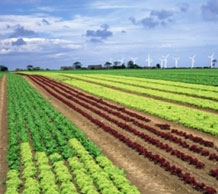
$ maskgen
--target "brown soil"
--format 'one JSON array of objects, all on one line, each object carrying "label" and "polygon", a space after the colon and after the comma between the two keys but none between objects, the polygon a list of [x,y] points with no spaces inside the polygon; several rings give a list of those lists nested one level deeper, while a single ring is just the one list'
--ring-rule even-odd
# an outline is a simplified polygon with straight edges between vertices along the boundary
[{"label": "brown soil", "polygon": [[[67,117],[74,123],[82,130],[84,131],[86,135],[100,147],[104,154],[108,156],[115,164],[124,169],[127,174],[130,181],[138,187],[142,193],[196,193],[190,186],[184,185],[182,181],[166,172],[158,166],[152,163],[132,150],[122,143],[110,135],[106,133],[99,128],[94,125],[86,119],[82,117],[77,113],[73,111],[59,101],[55,99],[42,89],[34,84],[30,81],[31,85],[39,91],[50,103]],[[214,182],[213,186],[217,184],[213,178],[208,176],[204,170],[195,170],[194,167],[191,167],[180,161],[176,158],[172,158],[167,154],[163,151],[153,148],[153,146],[147,145],[138,138],[135,137],[130,134],[131,138],[135,138],[136,141],[139,141],[148,148],[163,156],[165,156],[177,164],[180,163],[189,173],[189,170],[193,171],[194,175],[201,180],[204,179],[203,175],[205,172],[209,183]],[[203,138],[208,140],[217,141],[217,138],[207,135],[198,132],[192,129],[188,129],[181,126],[150,115],[144,114],[148,118],[152,119],[151,125],[154,126],[154,123],[168,123],[181,130],[186,131],[192,134],[196,132],[198,136],[202,136]],[[215,164],[202,157],[199,157],[202,161],[211,165],[214,166]],[[124,132],[116,126],[116,130],[129,136],[128,132]],[[102,120],[109,125],[107,121]],[[190,153],[196,155],[196,154]]]},{"label": "brown soil", "polygon": [[8,170],[8,166],[6,156],[7,156],[8,138],[8,124],[7,119],[8,121],[7,106],[7,100],[6,81],[6,76],[5,74],[0,82],[0,154],[0,193],[4,193],[6,189],[6,184],[3,184],[4,181],[6,181],[6,178]]},{"label": "brown soil", "polygon": [[[184,103],[171,100],[166,99],[164,98],[153,96],[147,94],[143,94],[138,92],[129,91],[124,89],[116,88],[118,87],[108,86],[109,85],[99,83],[94,81],[86,80],[82,78],[76,78],[69,76],[64,75],[64,77],[69,77],[67,78],[75,79],[87,82],[87,83],[91,83],[102,86],[119,91],[125,92],[126,93],[135,95],[139,96],[146,97],[161,101],[177,105],[185,107],[194,109],[199,110],[206,112],[212,113],[217,115],[218,113],[218,111],[208,108],[197,107],[199,106]],[[159,89],[158,89],[156,90],[163,91]],[[146,87],[141,87],[144,88],[148,88]],[[141,86],[136,86],[139,87]],[[171,93],[173,92],[168,92]],[[191,96],[194,97],[196,96]],[[177,92],[176,94],[178,94]]]}]

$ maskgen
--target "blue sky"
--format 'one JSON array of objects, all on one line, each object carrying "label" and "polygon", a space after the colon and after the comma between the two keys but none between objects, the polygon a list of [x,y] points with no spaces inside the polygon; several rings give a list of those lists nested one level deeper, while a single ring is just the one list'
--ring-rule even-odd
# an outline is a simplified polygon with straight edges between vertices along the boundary
[{"label": "blue sky", "polygon": [[125,62],[129,61],[131,57],[138,57],[136,63],[142,66],[146,65],[145,59],[149,53],[153,61],[152,66],[158,63],[161,56],[169,54],[168,67],[174,67],[174,57],[180,56],[179,66],[191,66],[190,56],[196,55],[196,66],[210,66],[210,61],[208,55],[214,52],[217,59],[218,57],[218,0],[180,0],[176,1],[172,0],[110,0],[106,1],[92,0],[16,0],[4,0],[0,2],[0,64],[8,66],[10,70],[17,68],[24,68],[30,64],[44,68],[58,69],[62,66],[69,65],[76,61],[80,61],[85,66],[92,64],[103,64],[109,60],[116,61],[124,58]]}]

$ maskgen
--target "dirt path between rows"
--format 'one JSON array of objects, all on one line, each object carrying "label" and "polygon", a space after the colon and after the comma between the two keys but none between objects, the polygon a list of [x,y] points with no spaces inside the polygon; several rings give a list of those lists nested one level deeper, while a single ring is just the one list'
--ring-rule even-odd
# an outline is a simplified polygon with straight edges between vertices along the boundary
[{"label": "dirt path between rows", "polygon": [[5,182],[8,169],[7,159],[6,158],[7,154],[8,140],[8,123],[7,104],[7,95],[6,80],[6,76],[5,74],[0,82],[0,193],[4,193],[6,189],[6,184],[3,183]]}]

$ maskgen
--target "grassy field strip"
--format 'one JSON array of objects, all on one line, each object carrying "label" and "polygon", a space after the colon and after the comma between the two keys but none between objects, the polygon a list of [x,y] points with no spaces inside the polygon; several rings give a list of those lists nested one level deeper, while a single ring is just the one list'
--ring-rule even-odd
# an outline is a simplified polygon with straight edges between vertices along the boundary
[{"label": "grassy field strip", "polygon": [[94,84],[88,83],[84,81],[74,80],[69,79],[58,76],[58,79],[66,83],[83,90],[91,94],[110,100],[128,107],[136,109],[140,111],[152,114],[168,120],[174,121],[188,127],[194,128],[214,135],[218,135],[218,116],[211,113],[202,112],[202,111],[184,107],[156,100],[146,97],[139,96],[132,94],[128,94],[123,92],[108,88]]},{"label": "grassy field strip", "polygon": [[[187,88],[181,87],[177,85],[173,86],[174,85],[162,84],[155,80],[151,82],[150,83],[149,79],[141,79],[125,77],[114,76],[100,75],[87,75],[88,77],[92,77],[98,79],[98,78],[107,80],[116,81],[122,82],[128,84],[132,84],[134,85],[143,87],[157,90],[161,90],[175,93],[182,94],[186,94],[204,98],[204,97],[213,99],[218,100],[218,88],[214,87],[213,86],[213,91],[211,88],[211,91],[209,90],[204,89],[204,90],[198,88],[197,89],[198,85],[196,85],[196,88]],[[72,76],[74,75],[69,75]]]},{"label": "grassy field strip", "polygon": [[164,92],[156,90],[143,88],[126,84],[123,84],[110,81],[110,79],[104,79],[109,81],[105,81],[101,79],[96,78],[92,78],[85,76],[69,76],[72,77],[81,79],[85,81],[91,81],[97,83],[105,85],[103,86],[113,87],[119,89],[124,90],[128,92],[133,92],[137,94],[143,95],[147,95],[153,97],[157,97],[157,98],[169,100],[173,102],[177,102],[190,105],[194,105],[201,108],[209,108],[209,109],[217,111],[218,109],[218,102],[210,100],[197,98],[184,95],[175,94],[167,92]]}]

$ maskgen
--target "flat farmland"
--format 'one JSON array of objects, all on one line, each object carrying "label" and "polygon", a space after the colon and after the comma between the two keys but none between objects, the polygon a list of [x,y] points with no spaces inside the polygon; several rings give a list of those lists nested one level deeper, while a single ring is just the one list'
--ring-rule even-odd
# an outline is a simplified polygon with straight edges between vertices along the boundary
[{"label": "flat farmland", "polygon": [[177,82],[189,83],[205,85],[210,85],[217,86],[218,84],[218,80],[217,75],[218,73],[218,69],[164,69],[166,70],[159,69],[161,70],[155,69],[147,69],[149,70],[143,69],[130,69],[114,70],[109,69],[107,70],[98,70],[92,71],[94,70],[90,70],[82,71],[84,70],[70,71],[53,71],[53,73],[75,74],[101,74],[116,75],[129,77],[150,78],[148,79],[163,80]]},{"label": "flat farmland", "polygon": [[[1,162],[5,167],[1,177],[2,181],[1,188],[2,193],[120,193],[199,193],[212,194],[218,192],[218,89],[216,85],[216,77],[217,71],[203,70],[156,70],[138,70],[129,71],[112,70],[82,71],[28,72],[16,74],[10,73],[1,77],[1,90],[2,108],[1,116],[5,123],[1,125],[3,156]],[[168,76],[170,71],[176,75]]]}]

